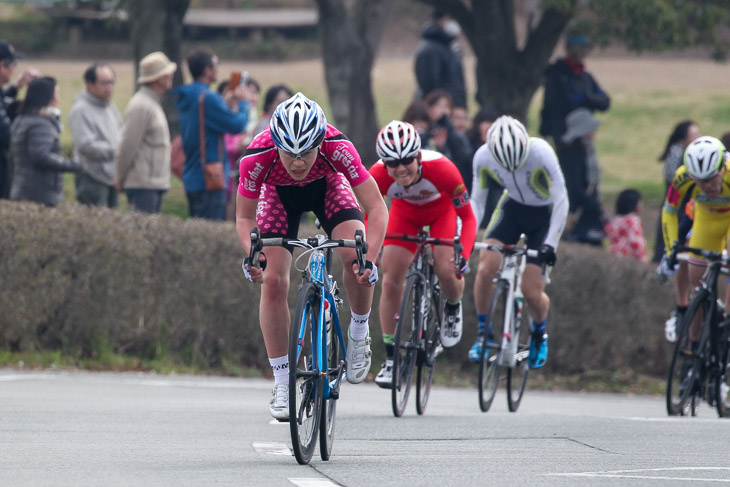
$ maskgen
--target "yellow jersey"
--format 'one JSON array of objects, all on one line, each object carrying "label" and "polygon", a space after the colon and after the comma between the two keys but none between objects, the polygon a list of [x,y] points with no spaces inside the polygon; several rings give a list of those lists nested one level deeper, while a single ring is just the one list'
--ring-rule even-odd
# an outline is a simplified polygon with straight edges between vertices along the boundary
[{"label": "yellow jersey", "polygon": [[678,237],[678,212],[683,203],[694,198],[694,222],[692,234],[690,238],[690,246],[717,251],[722,250],[725,246],[730,228],[730,162],[726,162],[721,191],[717,197],[711,198],[707,197],[687,172],[685,166],[681,166],[676,172],[666,196],[662,211],[662,225],[665,248],[667,255],[671,250],[674,242]]}]

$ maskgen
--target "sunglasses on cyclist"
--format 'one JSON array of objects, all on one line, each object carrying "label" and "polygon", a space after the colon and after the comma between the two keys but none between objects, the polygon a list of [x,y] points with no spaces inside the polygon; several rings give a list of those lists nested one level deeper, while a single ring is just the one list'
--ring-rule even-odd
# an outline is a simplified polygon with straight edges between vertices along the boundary
[{"label": "sunglasses on cyclist", "polygon": [[389,160],[385,160],[383,161],[386,166],[392,168],[396,168],[400,165],[408,165],[412,163],[415,159],[415,157],[409,157],[411,158],[399,159]]}]

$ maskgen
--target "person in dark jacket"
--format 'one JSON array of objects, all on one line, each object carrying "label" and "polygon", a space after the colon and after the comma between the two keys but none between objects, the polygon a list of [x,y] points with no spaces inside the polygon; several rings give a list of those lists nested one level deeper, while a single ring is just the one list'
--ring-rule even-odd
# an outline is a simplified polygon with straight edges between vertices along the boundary
[{"label": "person in dark jacket", "polygon": [[[226,149],[222,139],[224,133],[239,133],[244,131],[248,114],[239,111],[239,103],[245,99],[245,87],[242,85],[228,92],[225,99],[218,93],[209,89],[209,85],[217,81],[219,60],[212,50],[205,48],[200,48],[192,51],[186,60],[193,82],[173,89],[174,100],[178,110],[181,136],[186,157],[183,172],[183,182],[187,197],[190,216],[214,220],[225,220],[226,189],[209,191],[206,187],[203,170],[201,166],[201,149],[199,129],[199,100],[203,92],[205,158],[206,164],[227,161]],[[229,180],[230,166],[224,162],[224,181]]]},{"label": "person in dark jacket", "polygon": [[[481,222],[477,222],[479,228],[486,228],[501,196],[503,188],[500,183],[491,176],[485,170],[477,174],[473,174],[471,183],[468,188],[473,188],[475,185],[486,186],[488,190],[486,203],[483,216]],[[477,150],[486,142],[486,135],[493,122],[499,117],[499,113],[493,108],[487,107],[481,109],[474,117],[470,128],[467,134],[472,150],[472,159]],[[487,181],[480,181],[483,177]]]},{"label": "person in dark jacket", "polygon": [[10,196],[12,200],[24,200],[42,203],[48,206],[55,206],[63,200],[63,172],[80,172],[83,168],[82,163],[62,157],[60,139],[61,129],[56,80],[50,77],[39,77],[29,83],[25,99],[20,106],[19,113],[12,125],[11,144],[11,152],[15,167]]},{"label": "person in dark jacket", "polygon": [[15,85],[5,86],[10,82],[18,60],[24,58],[23,54],[16,52],[11,43],[0,39],[0,198],[8,198],[10,193],[12,170],[8,156],[10,150],[11,134],[11,126],[17,107],[16,98],[19,90],[33,79],[37,77],[38,73],[32,69],[25,70],[18,79]]},{"label": "person in dark jacket", "polygon": [[442,89],[437,89],[428,94],[424,100],[431,123],[429,132],[422,139],[423,148],[431,148],[441,153],[451,160],[457,167],[469,191],[471,190],[472,174],[472,152],[471,145],[466,135],[456,130],[451,119],[451,115],[453,108],[453,101],[449,93]]},{"label": "person in dark jacket", "polygon": [[460,33],[460,25],[447,14],[436,8],[432,17],[432,21],[424,26],[422,33],[423,39],[419,45],[415,57],[415,73],[419,91],[417,98],[423,98],[436,89],[446,90],[451,96],[455,110],[464,112],[465,117],[467,108],[465,83],[464,79],[461,47],[456,39]]},{"label": "person in dark jacket", "polygon": [[584,59],[592,47],[587,37],[580,35],[572,35],[567,38],[566,43],[567,56],[550,65],[545,71],[545,85],[544,102],[541,114],[540,134],[544,136],[551,136],[557,150],[562,142],[561,138],[566,133],[566,120],[569,113],[579,108],[588,108],[591,112],[598,111],[607,111],[610,105],[610,97],[601,88],[590,73],[585,68]]}]

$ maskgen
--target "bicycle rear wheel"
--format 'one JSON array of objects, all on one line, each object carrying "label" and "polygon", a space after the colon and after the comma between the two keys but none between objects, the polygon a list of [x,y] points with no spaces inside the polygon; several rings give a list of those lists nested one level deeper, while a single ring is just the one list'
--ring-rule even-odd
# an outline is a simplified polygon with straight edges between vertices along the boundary
[{"label": "bicycle rear wheel", "polygon": [[418,347],[418,339],[420,312],[421,281],[419,275],[412,275],[407,280],[394,337],[393,383],[392,392],[392,406],[393,412],[396,417],[402,416],[408,399]]},{"label": "bicycle rear wheel", "polygon": [[[421,310],[428,310],[428,314],[422,319],[423,327],[421,334],[422,338],[423,348],[418,350],[416,391],[417,401],[416,405],[417,413],[422,416],[425,412],[432,384],[436,357],[435,356],[436,350],[439,344],[439,330],[438,326],[440,319],[440,308],[434,300],[440,300],[439,293],[434,293],[430,302],[422,303]],[[421,300],[428,300],[428,296],[422,295]]]},{"label": "bicycle rear wheel", "polygon": [[[323,461],[328,460],[331,455],[335,429],[335,416],[337,401],[339,393],[339,388],[342,378],[342,370],[341,366],[342,356],[342,346],[335,325],[331,322],[329,328],[326,332],[327,344],[327,374],[326,379],[329,383],[330,387],[330,398],[323,401],[321,414],[320,437],[320,455]],[[337,388],[333,390],[333,385]]]},{"label": "bicycle rear wheel", "polygon": [[295,318],[290,334],[289,362],[290,366],[290,392],[289,396],[290,430],[294,453],[299,464],[307,464],[311,459],[317,439],[317,435],[323,403],[320,374],[317,369],[317,352],[316,339],[319,322],[318,310],[320,297],[314,283],[305,283],[300,290],[296,305]]},{"label": "bicycle rear wheel", "polygon": [[482,412],[487,412],[491,406],[498,386],[500,371],[500,361],[503,326],[506,312],[508,283],[503,280],[497,280],[488,310],[487,323],[491,323],[494,337],[494,342],[487,341],[485,336],[480,358],[478,387],[479,395],[479,405]]},{"label": "bicycle rear wheel", "polygon": [[515,334],[518,340],[515,366],[507,369],[507,378],[506,382],[508,406],[510,412],[516,412],[519,407],[525,388],[529,371],[529,366],[528,361],[530,338],[529,315],[524,309],[520,320],[516,323],[515,330]]},{"label": "bicycle rear wheel", "polygon": [[675,347],[670,367],[667,384],[666,399],[667,411],[669,415],[690,415],[695,409],[695,404],[690,404],[689,398],[694,395],[696,387],[696,380],[701,366],[700,359],[693,348],[689,338],[690,325],[694,319],[708,318],[711,306],[707,298],[709,294],[708,290],[700,289],[692,300],[679,325],[680,329],[677,334],[678,338]]}]

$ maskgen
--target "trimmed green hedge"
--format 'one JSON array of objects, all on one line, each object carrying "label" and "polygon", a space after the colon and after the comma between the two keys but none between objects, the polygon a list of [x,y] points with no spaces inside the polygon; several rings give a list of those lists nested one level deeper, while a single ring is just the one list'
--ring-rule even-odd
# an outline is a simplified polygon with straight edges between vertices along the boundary
[{"label": "trimmed green hedge", "polygon": [[[4,276],[0,292],[0,349],[19,351],[60,350],[78,357],[94,356],[103,348],[148,359],[166,357],[202,368],[215,367],[225,362],[269,371],[258,321],[259,288],[244,280],[239,265],[243,254],[232,224],[162,216],[153,217],[70,204],[51,209],[31,204],[0,201],[0,275]],[[547,329],[550,334],[550,357],[544,373],[561,375],[629,370],[659,377],[665,375],[671,349],[663,339],[663,323],[673,305],[672,287],[656,284],[651,267],[629,259],[611,257],[605,250],[565,243],[560,246],[557,263],[548,292],[553,303]],[[476,335],[472,289],[474,273],[469,273],[464,301],[466,326],[462,343],[442,356],[439,368],[473,369],[464,358]],[[383,356],[378,316],[379,289],[378,285],[371,323],[374,348],[374,372]],[[293,270],[289,306],[293,306],[300,276]],[[301,234],[318,233],[309,226]],[[348,323],[347,311],[341,313],[343,323]]]}]

